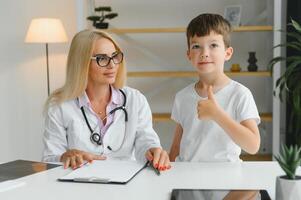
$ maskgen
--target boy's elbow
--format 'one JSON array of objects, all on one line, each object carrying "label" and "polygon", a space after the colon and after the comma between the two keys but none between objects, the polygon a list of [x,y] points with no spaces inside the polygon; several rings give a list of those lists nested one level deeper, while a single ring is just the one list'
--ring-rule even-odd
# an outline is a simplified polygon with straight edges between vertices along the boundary
[{"label": "boy's elbow", "polygon": [[248,153],[252,155],[256,154],[256,152],[257,154],[260,148],[260,140],[259,140],[251,146],[248,150]]},{"label": "boy's elbow", "polygon": [[260,148],[253,148],[255,149],[250,149],[252,150],[248,151],[249,154],[254,155],[258,153],[259,149]]}]

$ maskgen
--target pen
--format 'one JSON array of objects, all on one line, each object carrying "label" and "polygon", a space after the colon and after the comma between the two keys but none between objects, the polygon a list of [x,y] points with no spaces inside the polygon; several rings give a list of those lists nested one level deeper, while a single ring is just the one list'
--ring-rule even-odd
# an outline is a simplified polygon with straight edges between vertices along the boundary
[{"label": "pen", "polygon": [[153,169],[158,176],[161,174],[159,170],[153,166],[153,165],[151,161],[148,161],[147,164],[149,166]]}]

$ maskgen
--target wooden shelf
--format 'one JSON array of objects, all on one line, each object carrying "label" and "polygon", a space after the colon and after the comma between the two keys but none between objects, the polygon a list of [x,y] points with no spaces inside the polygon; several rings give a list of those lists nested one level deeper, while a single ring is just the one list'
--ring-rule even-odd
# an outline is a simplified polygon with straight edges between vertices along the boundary
[{"label": "wooden shelf", "polygon": [[258,31],[273,31],[273,26],[239,26],[241,27],[236,27],[235,29],[235,26],[233,31],[236,32],[251,32],[255,31],[253,32]]},{"label": "wooden shelf", "polygon": [[262,121],[268,122],[272,122],[272,114],[270,113],[260,113],[260,117]]},{"label": "wooden shelf", "polygon": [[239,157],[244,161],[272,161],[272,155],[270,154],[259,154],[251,155],[247,154],[243,154]]},{"label": "wooden shelf", "polygon": [[169,121],[172,119],[170,118],[171,114],[169,113],[153,113],[153,121],[156,122],[160,122]]},{"label": "wooden shelf", "polygon": [[[156,122],[160,122],[169,121],[172,119],[170,118],[171,114],[169,113],[153,113],[153,121]],[[261,120],[267,122],[271,122],[272,120],[272,114],[270,113],[260,113]]]},{"label": "wooden shelf", "polygon": [[[107,29],[107,32],[118,34],[135,33],[182,33],[186,32],[186,28],[184,27],[175,27],[171,28],[125,28]],[[236,32],[245,32],[264,31],[272,31],[274,27],[270,26],[241,26],[239,27],[234,27],[233,31]]]},{"label": "wooden shelf", "polygon": [[[127,73],[128,77],[197,77],[197,72],[193,71],[132,71],[134,72],[129,72]],[[243,71],[239,72],[225,72],[225,74],[231,77],[240,76],[246,76],[265,77],[271,77],[271,72],[269,71],[260,71],[254,72]]]}]

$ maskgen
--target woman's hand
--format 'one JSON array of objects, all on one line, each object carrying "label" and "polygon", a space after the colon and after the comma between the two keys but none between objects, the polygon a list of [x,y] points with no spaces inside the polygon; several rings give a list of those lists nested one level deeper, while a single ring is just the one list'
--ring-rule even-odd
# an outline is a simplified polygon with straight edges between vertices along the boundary
[{"label": "woman's hand", "polygon": [[160,148],[151,148],[146,152],[145,156],[146,155],[147,160],[152,161],[153,166],[159,170],[162,171],[166,170],[171,168],[170,162],[168,154],[165,150],[163,150]]},{"label": "woman's hand", "polygon": [[84,161],[86,161],[90,163],[92,163],[93,160],[103,160],[107,158],[105,156],[97,155],[90,153],[82,151],[75,149],[71,149],[69,150],[68,150],[61,156],[60,161],[64,163],[64,167],[65,169],[69,167],[69,166],[73,169],[75,169],[81,167],[84,163]]}]

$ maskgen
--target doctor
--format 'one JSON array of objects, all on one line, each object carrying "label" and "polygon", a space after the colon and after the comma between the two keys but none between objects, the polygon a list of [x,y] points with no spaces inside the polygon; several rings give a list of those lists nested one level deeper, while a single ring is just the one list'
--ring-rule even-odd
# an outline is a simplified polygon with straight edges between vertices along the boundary
[{"label": "doctor", "polygon": [[45,123],[43,160],[50,162],[63,162],[65,168],[71,167],[73,169],[81,166],[85,161],[102,160],[107,158],[114,159],[135,159],[143,161],[147,160],[152,161],[153,166],[160,170],[165,170],[170,168],[170,163],[168,155],[166,151],[162,150],[158,136],[152,127],[152,118],[151,111],[146,99],[138,90],[124,86],[126,77],[126,71],[124,57],[120,48],[117,44],[107,33],[94,30],[85,30],[76,34],[72,41],[68,57],[67,64],[66,81],[63,87],[58,89],[51,94],[46,103],[46,111],[47,111]]}]

